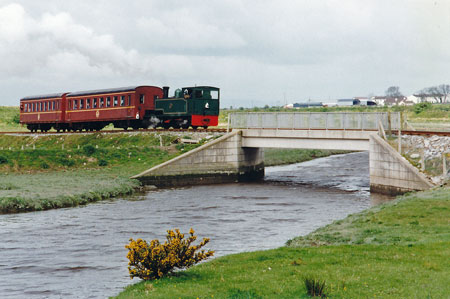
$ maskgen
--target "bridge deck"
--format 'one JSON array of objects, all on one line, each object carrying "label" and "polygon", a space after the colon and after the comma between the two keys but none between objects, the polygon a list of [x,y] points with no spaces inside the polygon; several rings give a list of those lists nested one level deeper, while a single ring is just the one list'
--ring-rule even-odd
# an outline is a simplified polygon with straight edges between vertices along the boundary
[{"label": "bridge deck", "polygon": [[364,131],[360,130],[292,130],[286,129],[244,129],[242,135],[243,138],[242,143],[242,147],[269,148],[292,148],[315,149],[351,150],[358,150],[365,151],[369,150],[369,136],[377,131],[369,130]]}]

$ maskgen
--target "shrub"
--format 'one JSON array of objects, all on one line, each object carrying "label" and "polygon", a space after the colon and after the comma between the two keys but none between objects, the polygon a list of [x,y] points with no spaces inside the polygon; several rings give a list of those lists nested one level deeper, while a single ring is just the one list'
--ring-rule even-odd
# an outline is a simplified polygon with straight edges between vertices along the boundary
[{"label": "shrub", "polygon": [[42,162],[41,164],[41,168],[44,169],[49,169],[50,167],[46,162]]},{"label": "shrub", "polygon": [[0,155],[0,164],[4,164],[8,163],[8,159],[5,157]]},{"label": "shrub", "polygon": [[198,237],[194,235],[194,231],[191,227],[189,234],[191,235],[185,240],[184,235],[177,229],[167,231],[166,241],[162,244],[156,239],[148,243],[144,240],[140,239],[135,240],[131,239],[129,244],[124,247],[129,250],[127,256],[129,263],[128,269],[131,278],[138,277],[144,280],[155,280],[167,275],[176,269],[186,269],[209,257],[213,256],[214,251],[207,251],[203,250],[196,252],[198,250],[209,242],[209,238],[203,238],[199,245],[191,245]]},{"label": "shrub", "polygon": [[84,146],[83,147],[83,151],[87,156],[91,156],[96,152],[96,148],[94,146],[90,145],[86,145]]},{"label": "shrub", "polygon": [[101,159],[98,161],[98,165],[101,166],[107,166],[108,164],[107,160]]},{"label": "shrub", "polygon": [[13,118],[12,121],[12,123],[17,124],[21,123],[20,122],[20,114],[18,113],[16,113]]},{"label": "shrub", "polygon": [[324,293],[325,285],[325,281],[321,281],[318,279],[309,277],[305,277],[304,280],[305,285],[307,292],[308,295],[314,297],[323,297],[321,298],[328,296]]},{"label": "shrub", "polygon": [[429,109],[432,108],[432,104],[427,102],[423,102],[423,103],[414,104],[413,109],[415,113],[415,114],[419,114],[424,111]]},{"label": "shrub", "polygon": [[71,167],[75,165],[75,161],[71,159],[66,158],[62,158],[58,160],[61,165]]}]

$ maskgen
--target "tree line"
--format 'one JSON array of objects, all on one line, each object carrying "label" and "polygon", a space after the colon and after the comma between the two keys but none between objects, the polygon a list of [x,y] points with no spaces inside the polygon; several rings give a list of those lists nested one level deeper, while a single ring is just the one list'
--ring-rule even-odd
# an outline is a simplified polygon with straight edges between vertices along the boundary
[{"label": "tree line", "polygon": [[[450,84],[443,84],[435,86],[427,87],[420,90],[413,95],[420,98],[423,100],[426,98],[433,98],[439,103],[447,103],[450,96]],[[385,92],[386,97],[398,97],[403,96],[398,86],[390,86]]]}]

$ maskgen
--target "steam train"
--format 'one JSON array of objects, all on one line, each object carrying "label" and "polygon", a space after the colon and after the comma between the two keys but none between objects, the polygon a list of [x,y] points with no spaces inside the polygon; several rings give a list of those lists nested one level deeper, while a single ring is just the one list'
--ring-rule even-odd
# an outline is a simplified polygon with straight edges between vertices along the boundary
[{"label": "steam train", "polygon": [[114,127],[126,129],[153,128],[159,127],[168,128],[189,128],[191,125],[194,130],[200,127],[218,126],[220,88],[206,86],[184,87],[180,89],[176,89],[173,97],[169,97],[169,87],[141,86],[128,87],[52,94],[25,97],[20,100],[20,123],[26,126],[32,132],[40,131],[45,132],[53,128],[57,131],[90,131],[99,130],[112,123]]}]

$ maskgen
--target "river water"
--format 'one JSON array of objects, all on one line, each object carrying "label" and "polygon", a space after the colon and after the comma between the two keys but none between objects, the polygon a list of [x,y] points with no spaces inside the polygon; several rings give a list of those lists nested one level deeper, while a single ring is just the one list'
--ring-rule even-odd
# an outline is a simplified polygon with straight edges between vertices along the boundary
[{"label": "river water", "polygon": [[180,228],[185,233],[193,226],[200,239],[204,237],[212,238],[208,248],[216,250],[215,257],[240,252],[281,247],[290,238],[308,233],[319,227],[364,209],[385,199],[369,194],[368,153],[353,153],[313,160],[304,163],[266,168],[266,176],[262,182],[203,186],[158,190],[127,198],[100,202],[81,207],[11,215],[0,215],[0,298],[104,298],[118,294],[126,285],[140,281],[138,279],[130,280],[127,272],[126,245],[130,238],[142,238],[148,241],[155,238],[164,239],[166,229]]}]

